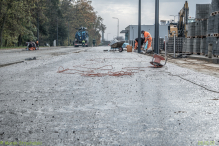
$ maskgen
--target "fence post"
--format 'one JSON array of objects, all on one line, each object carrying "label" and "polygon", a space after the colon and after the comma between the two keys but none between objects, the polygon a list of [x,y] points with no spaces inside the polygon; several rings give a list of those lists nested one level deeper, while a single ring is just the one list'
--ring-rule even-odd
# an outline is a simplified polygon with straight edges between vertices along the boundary
[{"label": "fence post", "polygon": [[174,32],[174,59],[175,57],[175,52],[176,52],[175,48],[175,44],[176,34]]},{"label": "fence post", "polygon": [[212,47],[213,47],[211,43],[209,43],[208,46],[208,58],[212,58]]},{"label": "fence post", "polygon": [[165,56],[167,56],[167,44],[166,46],[167,40],[167,36],[165,36]]}]

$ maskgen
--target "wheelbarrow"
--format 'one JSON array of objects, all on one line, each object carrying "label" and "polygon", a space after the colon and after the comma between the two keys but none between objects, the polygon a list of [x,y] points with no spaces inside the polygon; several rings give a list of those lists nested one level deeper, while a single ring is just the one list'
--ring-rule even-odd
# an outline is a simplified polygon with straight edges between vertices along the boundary
[{"label": "wheelbarrow", "polygon": [[116,49],[114,50],[118,49],[120,53],[121,52],[123,51],[123,47],[122,47],[125,42],[126,41],[122,41],[118,42],[117,40],[113,40],[115,41],[112,41],[110,45],[111,47],[111,49]]}]

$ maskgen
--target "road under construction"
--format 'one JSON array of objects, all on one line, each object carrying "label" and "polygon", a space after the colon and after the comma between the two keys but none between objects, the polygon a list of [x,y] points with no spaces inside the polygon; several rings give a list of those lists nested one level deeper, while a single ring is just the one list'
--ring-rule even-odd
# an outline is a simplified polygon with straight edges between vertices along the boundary
[{"label": "road under construction", "polygon": [[[172,37],[174,41],[173,53],[179,53],[190,54],[193,52],[182,52],[176,52],[176,38],[180,38],[179,34],[186,35],[181,37],[189,44],[197,38],[198,39],[218,38],[215,34],[200,38],[193,32],[178,31],[178,37],[175,32],[171,31],[175,35],[169,36],[165,49],[170,54],[166,56],[166,60],[162,58],[156,59],[163,65],[165,60],[167,63],[158,69],[151,65],[157,60],[152,60],[152,56],[159,56],[152,54],[140,54],[141,48],[137,52],[133,52],[132,48],[128,45],[127,50],[118,51],[110,46],[88,47],[76,47],[72,46],[62,47],[41,47],[35,51],[27,51],[23,49],[16,49],[0,50],[0,141],[0,145],[33,145],[58,146],[87,146],[93,145],[101,146],[110,145],[117,146],[121,145],[128,146],[168,146],[177,145],[181,146],[214,145],[219,145],[218,123],[219,97],[219,65],[207,61],[204,55],[202,60],[198,56],[177,58],[171,54],[170,41]],[[159,50],[158,39],[159,31],[156,31],[154,52],[162,55],[164,49]],[[216,21],[217,11],[210,13],[209,21]],[[198,44],[196,39],[194,44],[184,48],[191,50],[196,50],[195,44]],[[216,57],[213,51],[208,51],[208,57]],[[187,26],[193,30],[197,28],[190,22]],[[205,20],[196,19],[194,25]],[[182,25],[178,25],[182,30],[186,27]],[[156,6],[159,7],[159,0],[156,0]],[[214,51],[213,43],[209,45]],[[160,14],[157,9],[156,14]],[[203,55],[197,53],[193,55]],[[157,20],[155,30],[157,29]],[[208,31],[209,27],[205,30]]]},{"label": "road under construction", "polygon": [[[169,59],[167,64],[162,68],[150,68],[151,56],[140,54],[134,52],[102,51],[111,47],[80,47],[76,48],[72,47],[57,47],[55,48],[42,48],[38,51],[4,50],[0,51],[1,64],[0,71],[0,101],[0,122],[1,126],[0,135],[0,142],[39,142],[46,146],[63,145],[152,145],[160,146],[167,145],[178,145],[182,146],[197,145],[205,142],[219,144],[219,140],[217,128],[218,122],[217,110],[218,111],[219,76],[218,72],[219,66],[202,61],[183,58],[178,60],[174,59]],[[26,60],[24,59],[36,57],[36,60]],[[12,62],[23,61],[19,63],[11,64]]]}]

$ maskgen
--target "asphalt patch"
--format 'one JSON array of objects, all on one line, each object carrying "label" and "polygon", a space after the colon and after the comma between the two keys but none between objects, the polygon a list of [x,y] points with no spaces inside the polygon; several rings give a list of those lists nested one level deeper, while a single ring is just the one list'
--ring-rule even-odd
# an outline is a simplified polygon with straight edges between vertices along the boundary
[{"label": "asphalt patch", "polygon": [[34,58],[27,58],[25,59],[26,61],[31,60],[36,60],[36,57],[32,57]]},{"label": "asphalt patch", "polygon": [[0,65],[0,67],[3,67],[11,65],[21,63],[25,61],[20,61],[18,62],[17,62],[5,64]]}]

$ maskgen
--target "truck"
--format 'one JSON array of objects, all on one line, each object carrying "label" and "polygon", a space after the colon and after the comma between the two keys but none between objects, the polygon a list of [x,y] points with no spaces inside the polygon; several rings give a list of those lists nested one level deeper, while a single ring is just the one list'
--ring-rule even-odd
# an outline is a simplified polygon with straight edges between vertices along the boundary
[{"label": "truck", "polygon": [[75,36],[74,45],[76,47],[82,46],[82,42],[84,39],[85,43],[85,46],[88,47],[89,40],[89,36],[87,30],[87,28],[83,27],[79,28],[80,29],[76,32]]}]

